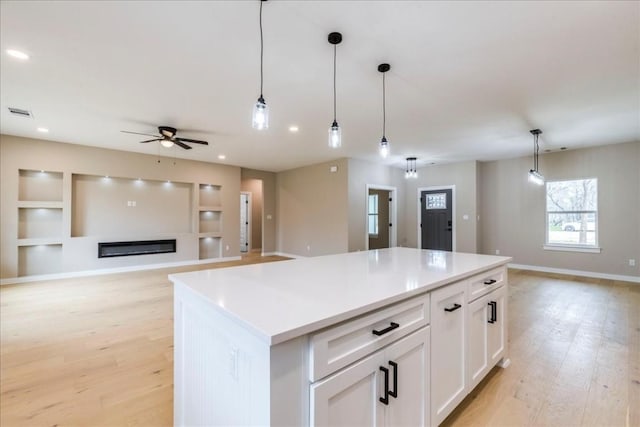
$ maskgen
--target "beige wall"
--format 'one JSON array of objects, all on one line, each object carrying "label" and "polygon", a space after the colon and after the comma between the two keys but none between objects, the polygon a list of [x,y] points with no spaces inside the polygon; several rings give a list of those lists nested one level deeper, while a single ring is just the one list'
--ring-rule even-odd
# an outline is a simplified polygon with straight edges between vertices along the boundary
[{"label": "beige wall", "polygon": [[418,208],[419,202],[418,187],[455,186],[455,210],[456,240],[455,251],[475,253],[478,247],[477,202],[477,162],[471,161],[450,164],[427,166],[418,169],[418,178],[406,180],[406,201],[404,207],[404,214],[407,239],[407,245],[411,247],[417,247],[418,241]]},{"label": "beige wall", "polygon": [[[348,246],[348,180],[348,159],[339,159],[334,161],[289,170],[277,174],[277,220],[278,240],[277,251],[302,256],[313,256],[348,252]],[[330,172],[330,166],[337,166],[337,172]]]},{"label": "beige wall", "polygon": [[[640,254],[640,142],[635,142],[545,154],[541,156],[539,169],[547,180],[562,180],[588,178],[598,178],[598,210],[599,243],[602,253],[583,253],[550,251],[542,249],[545,239],[545,187],[532,185],[527,180],[527,172],[530,168],[533,160],[529,157],[480,163],[482,204],[481,215],[482,253],[493,254],[499,249],[501,254],[514,257],[514,263],[537,266],[623,275],[639,276]],[[628,266],[628,259],[636,259],[636,267]]]},{"label": "beige wall", "polygon": [[348,194],[349,238],[349,251],[366,250],[366,218],[367,214],[366,209],[367,185],[389,187],[395,187],[397,191],[397,214],[398,218],[392,227],[396,227],[397,239],[397,246],[407,246],[406,228],[404,218],[405,181],[401,169],[355,159],[349,159]]},{"label": "beige wall", "polygon": [[276,175],[275,173],[242,168],[241,173],[241,177],[242,181],[249,180],[258,180],[262,182],[262,217],[259,222],[262,229],[262,252],[267,253],[276,252]]},{"label": "beige wall", "polygon": [[[39,272],[65,272],[193,260],[197,260],[199,256],[197,227],[193,226],[194,232],[181,228],[167,232],[165,217],[160,216],[163,224],[158,224],[158,234],[149,231],[156,218],[153,214],[138,218],[134,215],[111,215],[113,223],[108,234],[112,234],[114,224],[122,223],[122,228],[131,231],[136,221],[144,231],[134,235],[126,234],[131,239],[177,238],[178,253],[97,259],[97,243],[113,235],[101,236],[94,233],[96,228],[92,226],[91,236],[71,237],[72,223],[72,176],[76,174],[103,176],[133,180],[137,179],[161,181],[169,180],[191,186],[192,192],[190,209],[193,223],[198,223],[198,183],[222,185],[222,256],[239,256],[239,216],[240,168],[230,166],[185,160],[174,160],[155,156],[9,136],[0,134],[1,225],[0,230],[0,278],[17,277],[21,256],[24,264],[38,265]],[[18,251],[19,211],[18,207],[19,169],[53,171],[62,172],[62,222],[60,234],[61,244],[42,248],[51,250],[51,257],[40,257],[45,263],[49,258],[53,264],[50,269],[39,267],[38,246],[23,247]],[[132,195],[125,192],[115,196],[109,203],[121,203],[113,212],[127,212],[124,207]],[[183,217],[185,207],[181,206],[175,209]],[[165,205],[156,208],[167,210]],[[181,227],[185,226],[183,218]]]}]

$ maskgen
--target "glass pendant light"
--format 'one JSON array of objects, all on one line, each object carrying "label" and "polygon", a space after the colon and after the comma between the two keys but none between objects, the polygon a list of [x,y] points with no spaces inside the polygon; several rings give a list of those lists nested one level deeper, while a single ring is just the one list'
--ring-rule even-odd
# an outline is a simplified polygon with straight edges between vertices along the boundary
[{"label": "glass pendant light", "polygon": [[539,173],[538,168],[538,154],[539,150],[538,137],[543,132],[539,129],[534,129],[529,132],[534,135],[534,167],[529,172],[528,177],[529,181],[537,185],[543,185],[545,181],[544,177]]},{"label": "glass pendant light", "polygon": [[379,153],[382,158],[386,158],[389,154],[390,149],[389,147],[389,143],[385,136],[386,126],[386,96],[385,77],[385,73],[390,70],[390,64],[385,63],[378,65],[378,71],[382,73],[383,89],[383,127],[382,136],[381,140],[379,144]]},{"label": "glass pendant light", "polygon": [[341,146],[341,129],[336,118],[336,60],[337,44],[341,43],[342,39],[341,33],[337,32],[333,32],[328,35],[328,42],[334,46],[333,83],[333,96],[334,118],[328,132],[328,145],[332,148],[337,148]]},{"label": "glass pendant light", "polygon": [[415,157],[407,157],[406,160],[407,164],[405,172],[405,179],[415,179],[418,177],[417,168],[417,158]]},{"label": "glass pendant light", "polygon": [[260,95],[253,109],[252,120],[252,128],[260,130],[267,129],[269,125],[269,110],[263,96],[263,43],[262,14],[262,3],[268,0],[260,0],[259,27],[260,25]]}]

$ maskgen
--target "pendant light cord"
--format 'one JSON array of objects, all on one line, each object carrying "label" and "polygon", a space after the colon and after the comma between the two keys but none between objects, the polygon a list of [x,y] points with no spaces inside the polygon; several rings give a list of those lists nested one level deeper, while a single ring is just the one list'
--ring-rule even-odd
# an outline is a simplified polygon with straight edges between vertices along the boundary
[{"label": "pendant light cord", "polygon": [[383,75],[383,138],[385,138],[386,128],[386,95],[385,78],[385,74],[387,73],[382,73]]},{"label": "pendant light cord", "polygon": [[337,46],[338,45],[334,44],[334,54],[333,75],[333,84],[334,104],[334,122],[336,122],[336,116],[337,118],[336,109],[336,66],[337,50]]},{"label": "pendant light cord", "polygon": [[538,138],[538,134],[534,135],[534,151],[535,149],[534,156],[534,169],[537,173],[538,169],[538,157],[539,149]]},{"label": "pendant light cord", "polygon": [[263,35],[262,18],[262,14],[263,0],[260,0],[259,24],[260,32],[260,98],[263,98],[263,50],[264,52],[263,43]]}]

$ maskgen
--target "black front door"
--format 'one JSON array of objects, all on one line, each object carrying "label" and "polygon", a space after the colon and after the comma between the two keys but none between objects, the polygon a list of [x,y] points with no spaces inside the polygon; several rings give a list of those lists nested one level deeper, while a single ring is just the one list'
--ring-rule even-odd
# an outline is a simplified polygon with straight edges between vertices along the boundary
[{"label": "black front door", "polygon": [[451,198],[452,200],[452,189],[445,189],[441,190],[421,191],[421,243],[422,249],[430,249],[452,251],[452,237],[453,231]]}]

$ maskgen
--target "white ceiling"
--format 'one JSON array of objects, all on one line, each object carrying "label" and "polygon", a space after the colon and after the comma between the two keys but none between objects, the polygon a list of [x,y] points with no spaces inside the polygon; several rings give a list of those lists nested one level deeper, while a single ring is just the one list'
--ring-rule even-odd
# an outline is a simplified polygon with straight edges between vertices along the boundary
[{"label": "white ceiling", "polygon": [[[582,147],[640,140],[640,2],[542,1],[449,2],[391,1],[268,1],[264,6],[265,65],[264,96],[270,108],[270,129],[260,132],[251,128],[251,110],[259,93],[259,62],[258,1],[68,1],[1,1],[1,133],[215,162],[219,153],[227,154],[224,163],[272,171],[278,171],[342,157],[352,157],[381,162],[377,154],[382,118],[382,82],[376,65],[388,61],[392,67],[387,76],[387,133],[393,155],[384,163],[404,167],[406,156],[417,155],[420,164],[507,158],[531,154],[533,142],[529,129],[542,128],[541,150]],[[332,47],[327,41],[328,32],[341,31],[345,40],[338,47],[338,120],[343,129],[343,147],[334,151],[327,146],[327,130],[332,120]],[[186,150],[136,142],[145,137],[120,133],[120,129],[154,134],[156,125],[177,126],[181,137],[209,140],[213,145]],[[10,48],[23,50],[32,56],[29,61],[18,61],[4,54]],[[31,109],[34,120],[11,116],[6,107]],[[38,125],[51,129],[47,135],[36,132]],[[296,135],[287,130],[292,123],[301,128]]]}]

